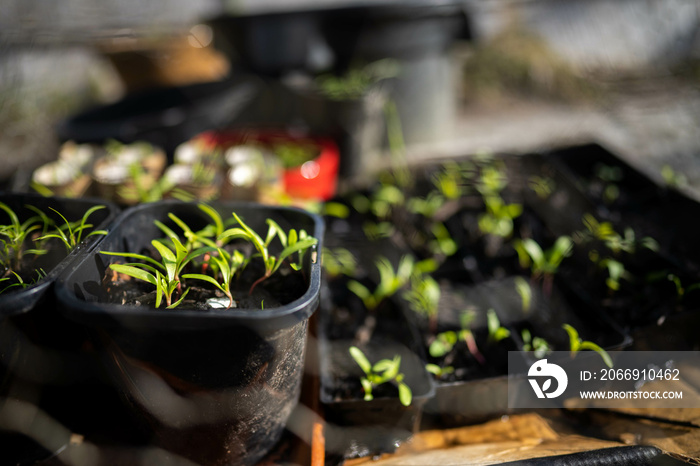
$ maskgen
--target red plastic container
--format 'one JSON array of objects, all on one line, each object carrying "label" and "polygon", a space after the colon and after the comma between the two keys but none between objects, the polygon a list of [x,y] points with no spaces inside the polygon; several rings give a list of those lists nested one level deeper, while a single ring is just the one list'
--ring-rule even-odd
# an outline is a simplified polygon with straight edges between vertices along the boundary
[{"label": "red plastic container", "polygon": [[285,192],[293,198],[327,200],[334,196],[336,191],[340,159],[339,150],[336,143],[328,138],[293,135],[287,132],[272,130],[239,130],[241,131],[218,132],[209,132],[201,134],[200,138],[213,146],[225,149],[234,145],[244,143],[257,143],[263,146],[281,143],[295,143],[312,144],[318,146],[319,152],[317,157],[304,163],[297,167],[285,169],[282,175],[283,183]]}]

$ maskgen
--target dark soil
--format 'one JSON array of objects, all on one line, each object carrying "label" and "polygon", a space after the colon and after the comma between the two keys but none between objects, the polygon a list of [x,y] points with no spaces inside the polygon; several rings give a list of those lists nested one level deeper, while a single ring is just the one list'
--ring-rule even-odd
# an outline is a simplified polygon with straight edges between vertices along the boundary
[{"label": "dark soil", "polygon": [[[235,300],[231,308],[248,309],[273,308],[283,306],[301,297],[308,287],[308,283],[302,273],[283,266],[273,275],[256,286],[251,294],[249,294],[251,284],[265,273],[261,263],[252,260],[230,289]],[[102,283],[108,302],[126,305],[155,307],[156,297],[154,286],[148,283],[122,274],[118,274],[108,268],[105,272]],[[198,310],[205,311],[212,308],[206,301],[211,298],[225,298],[222,302],[228,304],[228,300],[223,293],[212,285],[202,280],[183,280],[183,291],[189,288],[189,292],[183,301],[178,305],[178,309]],[[173,296],[173,303],[180,297],[176,291]],[[185,270],[182,275],[196,272]],[[200,269],[195,273],[201,273]]]}]

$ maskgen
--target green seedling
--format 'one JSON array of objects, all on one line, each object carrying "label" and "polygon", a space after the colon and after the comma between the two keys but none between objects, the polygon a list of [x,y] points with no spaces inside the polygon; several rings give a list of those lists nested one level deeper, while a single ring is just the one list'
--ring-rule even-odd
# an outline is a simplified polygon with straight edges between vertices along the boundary
[{"label": "green seedling", "polygon": [[486,212],[481,214],[478,219],[479,230],[484,234],[491,234],[499,237],[506,238],[510,237],[513,232],[514,225],[513,221],[522,214],[523,208],[521,204],[506,204],[500,196],[496,195],[488,195],[484,197]]},{"label": "green seedling", "polygon": [[325,216],[337,218],[342,219],[348,218],[350,214],[350,210],[348,206],[342,203],[329,201],[321,204],[319,213]]},{"label": "green seedling", "polygon": [[350,354],[355,361],[365,374],[360,380],[364,393],[364,400],[369,401],[373,400],[373,390],[380,385],[387,383],[392,383],[396,384],[399,394],[399,399],[402,405],[409,406],[412,400],[412,391],[404,381],[404,374],[399,372],[400,368],[401,358],[398,354],[392,359],[383,359],[372,365],[366,356],[359,348],[353,346],[349,348]]},{"label": "green seedling", "polygon": [[542,248],[537,242],[529,238],[514,241],[513,245],[518,255],[521,266],[525,268],[530,267],[533,279],[543,278],[543,288],[547,296],[551,294],[553,278],[558,271],[561,262],[573,253],[573,242],[571,238],[567,236],[562,236],[557,239],[552,247],[545,251]]},{"label": "green seedling", "polygon": [[489,334],[488,340],[491,344],[496,343],[510,336],[510,330],[502,326],[501,326],[500,322],[496,313],[493,309],[489,309],[486,314],[487,318],[487,326]]},{"label": "green seedling", "polygon": [[235,275],[244,265],[246,261],[244,256],[240,251],[236,250],[231,254],[220,248],[216,250],[218,254],[210,257],[209,261],[212,266],[213,272],[218,279],[208,275],[202,274],[184,274],[181,278],[188,279],[194,279],[208,282],[212,284],[217,288],[222,291],[229,300],[227,307],[228,310],[235,302],[231,292],[231,285]]},{"label": "green seedling", "polygon": [[[10,289],[15,287],[19,287],[23,289],[27,287],[29,284],[24,283],[20,275],[13,271],[8,272],[13,275],[15,280],[10,284],[5,286],[4,288],[0,289],[0,294],[1,294]],[[0,279],[0,284],[7,282],[13,279],[13,277],[7,276]]]},{"label": "green seedling", "polygon": [[[173,251],[165,243],[159,240],[152,240],[151,244],[159,253],[161,257],[160,262],[143,254],[124,252],[101,251],[101,254],[125,257],[145,261],[142,263],[110,264],[110,268],[115,271],[149,283],[156,286],[156,308],[159,308],[164,296],[167,309],[176,308],[182,301],[189,290],[181,291],[181,284],[180,275],[185,266],[195,258],[216,249],[208,247],[200,248],[190,252],[179,240],[176,236],[169,237],[175,246]],[[176,290],[180,293],[180,297],[176,302],[171,301]]]},{"label": "green seedling", "polygon": [[436,376],[438,379],[450,374],[454,373],[454,366],[448,366],[442,367],[436,364],[426,364],[425,367],[426,371]]},{"label": "green seedling", "polygon": [[322,265],[326,273],[331,277],[337,277],[341,275],[345,275],[351,277],[355,275],[357,266],[357,262],[353,254],[347,249],[340,247],[332,249],[324,247],[322,253]]},{"label": "green seedling", "polygon": [[135,162],[128,166],[129,178],[133,186],[127,185],[120,186],[118,189],[119,194],[125,199],[131,201],[137,201],[140,203],[154,202],[162,200],[175,187],[175,183],[168,177],[162,177],[154,182],[153,178],[139,162]]},{"label": "green seedling", "polygon": [[48,251],[38,248],[33,248],[25,249],[25,242],[30,238],[32,234],[46,225],[42,220],[43,216],[34,216],[21,223],[18,217],[14,211],[4,203],[0,202],[0,209],[6,212],[10,219],[10,224],[0,225],[0,265],[4,269],[3,273],[7,273],[12,269],[18,269],[25,255],[42,255]]},{"label": "green seedling", "polygon": [[363,224],[363,231],[367,237],[370,241],[374,241],[385,238],[389,238],[394,235],[396,231],[395,227],[393,223],[387,221],[383,222],[374,222],[368,221]]},{"label": "green seedling", "polygon": [[622,263],[611,258],[606,258],[598,261],[598,265],[605,268],[608,273],[608,277],[606,280],[606,284],[610,291],[617,291],[620,287],[620,282],[622,278],[631,281],[633,277],[626,270]]},{"label": "green seedling", "polygon": [[[83,233],[94,225],[87,223],[89,217],[96,211],[106,208],[102,205],[94,206],[87,210],[80,220],[74,222],[70,222],[59,212],[55,209],[49,208],[63,219],[63,225],[59,226],[53,233],[48,233],[38,239],[45,240],[51,238],[55,238],[61,240],[64,244],[68,252],[72,251],[82,240]],[[108,234],[106,230],[96,230],[87,234],[86,238],[91,236]]]},{"label": "green seedling", "polygon": [[448,230],[444,224],[438,221],[431,226],[431,232],[434,238],[428,242],[428,246],[431,252],[435,255],[442,255],[446,257],[452,256],[457,252],[458,248],[457,244],[451,236]]},{"label": "green seedling", "polygon": [[398,75],[400,66],[396,60],[387,58],[373,62],[364,66],[351,68],[344,75],[340,76],[328,74],[319,76],[316,81],[320,91],[330,99],[339,101],[359,98],[366,94],[371,87],[380,81],[394,77]]},{"label": "green seedling", "polygon": [[[626,228],[623,237],[618,234],[612,235],[605,239],[605,244],[614,254],[618,254],[622,251],[631,254],[635,253],[637,244],[635,232],[632,228]],[[658,243],[652,237],[643,237],[639,243],[640,246],[655,252],[659,249]]]},{"label": "green seedling", "polygon": [[[290,258],[293,254],[298,253],[298,262],[291,261],[291,267],[295,270],[300,270],[302,265],[304,255],[307,250],[318,243],[317,239],[309,235],[302,229],[298,233],[293,229],[287,233],[275,222],[271,219],[267,219],[268,229],[265,241],[243,221],[237,214],[233,212],[233,216],[240,227],[231,228],[226,230],[217,237],[217,241],[226,241],[239,238],[245,239],[251,242],[257,251],[258,255],[262,258],[265,269],[264,275],[253,282],[249,291],[251,295],[256,286],[271,276],[279,269],[286,259]],[[278,237],[283,249],[278,256],[272,255],[268,249],[274,237]]]},{"label": "green seedling", "polygon": [[439,308],[439,303],[441,296],[441,290],[437,281],[428,275],[420,274],[414,276],[411,280],[411,287],[402,294],[403,298],[408,302],[410,308],[415,312],[429,319],[431,323],[431,327],[436,326],[436,321]]},{"label": "green seedling", "polygon": [[432,183],[442,197],[448,200],[459,200],[467,191],[465,183],[473,178],[475,174],[475,167],[471,162],[467,161],[459,163],[453,161],[449,161],[444,164],[441,171],[432,176]]},{"label": "green seedling", "polygon": [[547,200],[554,191],[556,186],[554,181],[550,177],[531,176],[528,180],[528,187],[542,200]]},{"label": "green seedling", "polygon": [[600,346],[590,341],[585,341],[581,339],[577,330],[569,324],[564,324],[563,327],[569,336],[570,346],[570,350],[572,357],[578,352],[585,350],[591,350],[596,352],[600,355],[604,362],[609,368],[613,368],[613,362],[608,353]]},{"label": "green seedling", "polygon": [[526,314],[531,310],[532,302],[532,290],[527,280],[519,276],[515,276],[514,282],[515,288],[521,299],[521,307],[522,311]]},{"label": "green seedling", "polygon": [[682,283],[680,278],[674,274],[668,274],[666,278],[674,284],[676,289],[677,300],[680,302],[691,292],[695,290],[700,289],[700,283],[694,283],[685,287]]},{"label": "green seedling", "polygon": [[448,331],[439,333],[429,346],[429,354],[433,357],[438,358],[443,357],[450,353],[459,340],[464,341],[470,354],[481,364],[486,364],[485,359],[477,347],[476,341],[471,328],[472,323],[476,316],[475,310],[466,310],[460,316],[461,329],[457,332],[453,331]]},{"label": "green seedling", "polygon": [[430,219],[436,217],[437,212],[444,206],[447,199],[441,194],[431,190],[425,197],[415,197],[409,198],[406,204],[407,210],[415,214],[417,214]]},{"label": "green seedling", "polygon": [[384,257],[379,257],[375,263],[380,275],[379,283],[373,292],[356,280],[350,280],[347,285],[349,290],[358,296],[363,302],[366,308],[371,311],[377,308],[383,300],[392,296],[396,293],[408,283],[413,273],[415,263],[413,258],[407,255],[401,258],[395,272],[390,261]]},{"label": "green seedling", "polygon": [[527,329],[523,329],[521,332],[521,337],[523,341],[523,351],[527,352],[532,351],[536,358],[543,358],[552,351],[551,345],[544,339],[540,337],[532,337],[531,332]]},{"label": "green seedling", "polygon": [[483,197],[495,196],[499,196],[501,191],[505,188],[508,182],[504,167],[502,163],[498,163],[490,159],[487,159],[486,164],[481,170],[480,176],[476,187]]}]

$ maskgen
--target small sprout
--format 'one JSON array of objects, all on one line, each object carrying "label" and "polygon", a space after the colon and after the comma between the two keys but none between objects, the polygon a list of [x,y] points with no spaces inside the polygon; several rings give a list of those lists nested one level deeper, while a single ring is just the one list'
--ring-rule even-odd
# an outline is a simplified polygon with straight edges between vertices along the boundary
[{"label": "small sprout", "polygon": [[322,214],[326,216],[338,218],[343,219],[347,218],[350,214],[349,208],[344,204],[336,202],[325,202],[322,206]]},{"label": "small sprout", "polygon": [[438,212],[446,202],[446,198],[442,195],[434,191],[430,191],[426,197],[413,197],[408,200],[406,204],[407,210],[415,214],[421,215],[427,218],[434,218]]},{"label": "small sprout", "polygon": [[471,162],[462,162],[461,164],[453,161],[444,163],[441,171],[432,176],[432,180],[433,184],[441,196],[449,200],[457,200],[465,194],[467,188],[463,185],[463,181],[467,181],[473,177],[475,168]]},{"label": "small sprout", "polygon": [[42,228],[46,229],[46,221],[47,219],[45,215],[34,216],[21,223],[16,213],[8,206],[0,201],[0,209],[6,212],[10,219],[10,224],[0,225],[0,268],[8,270],[13,269],[19,269],[23,257],[28,254],[37,255],[46,254],[46,250],[35,248],[25,249],[25,241],[30,238],[34,232]]},{"label": "small sprout", "polygon": [[415,312],[426,317],[432,321],[437,318],[439,302],[441,297],[441,290],[437,281],[428,275],[418,274],[413,277],[411,281],[411,285],[410,289],[406,290],[402,295],[408,302],[410,308]]},{"label": "small sprout", "polygon": [[523,351],[530,352],[528,351],[533,351],[536,358],[543,358],[552,351],[552,348],[548,342],[544,339],[540,337],[532,337],[531,332],[527,329],[522,329],[521,335],[523,342]]},{"label": "small sprout", "polygon": [[667,280],[673,282],[676,288],[677,298],[678,301],[682,301],[685,296],[696,289],[700,289],[700,283],[695,283],[685,287],[682,284],[681,279],[677,276],[673,274],[667,274]]},{"label": "small sprout", "polygon": [[375,241],[380,239],[387,238],[391,237],[396,231],[394,225],[390,222],[387,221],[383,222],[374,222],[368,221],[363,224],[363,231],[367,237],[371,241]]},{"label": "small sprout", "polygon": [[[250,241],[258,251],[258,255],[262,258],[265,269],[264,275],[256,280],[252,285],[248,293],[252,295],[254,289],[257,285],[271,276],[278,270],[287,258],[291,258],[293,254],[298,253],[298,262],[291,261],[291,267],[295,270],[299,270],[302,264],[304,253],[319,241],[315,238],[310,236],[302,229],[298,234],[295,230],[291,230],[287,233],[275,222],[271,219],[267,219],[268,229],[265,241],[254,231],[234,212],[233,216],[240,227],[228,229],[217,236],[217,241],[229,240],[240,238]],[[278,256],[271,255],[268,248],[276,236],[284,248]]]},{"label": "small sprout", "polygon": [[611,258],[607,258],[599,261],[598,264],[602,267],[606,268],[609,276],[606,280],[607,287],[612,291],[617,291],[620,287],[620,281],[623,277],[627,280],[631,280],[632,276],[626,271],[624,266],[622,263]]},{"label": "small sprout", "polygon": [[349,290],[355,294],[361,299],[368,310],[372,311],[385,299],[392,296],[407,284],[412,275],[414,267],[414,259],[410,256],[403,256],[395,272],[389,260],[384,257],[379,257],[375,263],[380,275],[380,282],[373,292],[356,280],[350,280],[347,285]]},{"label": "small sprout", "polygon": [[544,200],[548,199],[553,192],[556,186],[554,181],[550,177],[531,176],[528,180],[528,186],[540,199]]},{"label": "small sprout", "polygon": [[[81,241],[83,233],[94,226],[86,222],[93,212],[106,208],[104,205],[94,206],[87,210],[81,219],[75,222],[70,222],[59,212],[55,209],[49,208],[60,216],[64,223],[55,230],[55,232],[46,234],[38,239],[43,240],[50,238],[57,238],[63,242],[68,252],[72,251]],[[96,230],[89,233],[86,237],[97,235],[107,235],[107,230]]]},{"label": "small sprout", "polygon": [[439,333],[431,343],[429,347],[429,353],[432,357],[439,358],[444,356],[450,353],[459,340],[463,340],[467,346],[468,350],[480,364],[485,364],[485,360],[478,348],[472,331],[471,330],[471,325],[476,316],[476,311],[469,309],[463,312],[460,316],[460,321],[461,329],[459,332],[449,331]]},{"label": "small sprout", "polygon": [[563,327],[569,336],[570,344],[570,350],[572,357],[579,351],[588,350],[596,351],[602,358],[604,362],[609,368],[613,368],[613,362],[608,353],[600,346],[590,341],[585,341],[580,338],[577,330],[569,324],[564,324]]},{"label": "small sprout", "polygon": [[477,183],[477,189],[485,198],[498,195],[506,186],[508,182],[503,164],[495,162],[489,159],[487,162],[486,166],[482,167],[480,177]]},{"label": "small sprout", "polygon": [[443,223],[438,222],[432,225],[431,229],[434,239],[430,241],[428,245],[430,250],[436,255],[442,255],[448,257],[454,255],[458,249],[457,244],[450,235],[448,230]]},{"label": "small sprout", "polygon": [[145,261],[141,263],[111,264],[110,268],[115,271],[149,283],[156,286],[156,308],[160,307],[163,298],[165,296],[166,308],[171,309],[177,307],[182,301],[189,290],[182,293],[177,301],[172,301],[175,291],[181,292],[180,274],[185,266],[195,258],[213,250],[213,248],[205,247],[189,252],[176,236],[170,238],[174,243],[174,250],[170,249],[166,244],[158,240],[152,240],[151,245],[161,254],[161,262],[142,254],[122,252],[101,251],[101,254],[126,257]]},{"label": "small sprout", "polygon": [[458,336],[456,332],[452,331],[440,332],[431,343],[429,347],[429,353],[432,357],[439,358],[444,356],[451,352],[454,346],[458,341]]},{"label": "small sprout", "polygon": [[496,195],[490,195],[484,197],[486,212],[480,215],[478,219],[478,223],[480,231],[485,234],[490,234],[504,238],[508,238],[512,235],[514,226],[513,220],[522,214],[523,208],[521,204],[506,204],[500,196]]},{"label": "small sprout", "polygon": [[561,262],[573,253],[573,242],[569,236],[562,236],[557,239],[552,247],[545,252],[537,242],[529,238],[514,241],[513,245],[518,255],[521,267],[530,267],[533,278],[543,277],[543,287],[546,294],[550,296],[553,278],[558,271]]},{"label": "small sprout", "polygon": [[487,312],[487,324],[489,335],[488,339],[490,343],[496,343],[510,336],[510,331],[506,328],[501,325],[497,315],[493,309],[489,309]]},{"label": "small sprout", "polygon": [[532,300],[532,290],[529,283],[523,278],[517,275],[514,280],[516,290],[520,296],[521,300],[521,307],[523,312],[527,314],[531,310]]},{"label": "small sprout", "polygon": [[355,361],[365,374],[360,380],[364,393],[364,400],[369,401],[373,400],[373,390],[380,385],[387,383],[392,383],[396,384],[399,394],[399,399],[402,405],[409,406],[412,400],[412,393],[410,388],[403,381],[405,375],[399,372],[400,368],[401,358],[398,354],[392,359],[383,359],[372,365],[365,355],[359,348],[353,346],[349,348],[350,354]]},{"label": "small sprout", "polygon": [[[212,269],[214,273],[219,279],[214,278],[211,276],[203,274],[186,274],[181,277],[185,279],[193,279],[207,282],[212,284],[217,288],[222,291],[229,300],[228,309],[233,305],[234,299],[231,293],[231,285],[234,277],[241,268],[245,262],[245,257],[240,251],[235,250],[230,254],[224,250],[218,247],[216,255],[210,257],[209,262],[213,265]],[[207,247],[207,252],[211,252]]]},{"label": "small sprout", "polygon": [[427,372],[428,372],[436,376],[437,378],[441,378],[447,375],[454,373],[454,367],[448,366],[442,367],[436,364],[426,364],[425,368]]},{"label": "small sprout", "polygon": [[402,205],[405,201],[404,192],[395,185],[387,184],[382,184],[372,195],[370,199],[371,203],[370,210],[378,219],[387,219],[391,213],[394,207]]},{"label": "small sprout", "polygon": [[331,277],[336,277],[341,275],[354,276],[357,268],[357,261],[351,252],[344,248],[340,247],[332,249],[324,247],[322,253],[322,265],[327,274]]}]

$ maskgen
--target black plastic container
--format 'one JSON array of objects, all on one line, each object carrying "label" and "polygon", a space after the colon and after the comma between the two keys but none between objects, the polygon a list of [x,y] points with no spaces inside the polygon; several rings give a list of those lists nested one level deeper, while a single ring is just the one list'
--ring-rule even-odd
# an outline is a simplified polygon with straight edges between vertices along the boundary
[{"label": "black plastic container", "polygon": [[[368,341],[359,342],[355,332],[358,327],[366,324],[366,315],[352,310],[362,307],[357,297],[347,290],[345,279],[339,279],[324,288],[323,306],[318,319],[320,386],[320,399],[328,422],[338,427],[329,431],[326,441],[328,454],[350,458],[390,452],[417,431],[420,425],[423,406],[434,395],[434,387],[430,375],[426,372],[423,351],[414,328],[410,324],[398,304],[398,300],[387,299],[375,310],[376,324]],[[405,382],[412,390],[412,401],[410,406],[403,406],[398,399],[398,393],[382,392],[378,388],[372,401],[364,401],[359,380],[363,373],[349,353],[349,347],[358,346],[374,364],[381,359],[391,359],[398,354],[401,358],[400,372],[405,375]],[[347,316],[344,311],[338,309],[340,303],[347,303],[352,314]]]},{"label": "black plastic container", "polygon": [[[68,440],[64,425],[70,429],[81,429],[89,420],[82,416],[80,407],[83,390],[95,381],[96,369],[90,358],[81,353],[81,348],[86,339],[80,328],[57,313],[52,289],[58,276],[100,241],[100,236],[85,238],[87,232],[83,235],[84,241],[69,254],[63,244],[56,241],[46,255],[38,256],[34,265],[46,272],[45,277],[25,289],[9,289],[0,296],[0,425],[8,426],[6,431],[0,430],[0,442],[13,446],[3,452],[4,460],[21,462],[46,456],[62,447]],[[89,221],[96,229],[105,229],[118,213],[118,207],[100,200],[80,199],[47,198],[32,194],[0,193],[0,200],[11,208],[22,222],[37,214],[24,206],[31,205],[41,210],[60,225],[63,220],[48,207],[56,209],[70,221],[79,220],[88,209],[99,204],[106,207],[91,214]],[[31,407],[37,407],[55,420],[40,433],[37,421],[41,416]],[[5,223],[7,215],[4,211],[0,213],[0,222]],[[37,436],[42,438],[41,445],[33,439]],[[5,398],[12,399],[6,405]]]},{"label": "black plastic container", "polygon": [[[251,308],[198,310],[183,308],[168,311],[109,303],[100,283],[113,256],[100,255],[98,251],[140,251],[162,235],[154,224],[154,219],[173,225],[167,215],[172,212],[196,230],[211,221],[195,204],[165,201],[134,207],[124,212],[115,222],[112,230],[92,253],[83,257],[77,265],[61,277],[56,290],[62,310],[68,317],[84,324],[103,349],[106,367],[127,405],[155,445],[202,464],[253,464],[263,457],[280,438],[286,421],[297,402],[300,392],[308,318],[318,308],[320,287],[320,261],[316,259],[320,243],[303,266],[307,287],[299,292],[300,297],[279,307],[260,309]],[[297,209],[247,204],[213,204],[225,219],[235,211],[256,231],[266,231],[265,219],[272,218],[284,229],[303,229],[321,241],[324,225],[320,218]]]},{"label": "black plastic container", "polygon": [[102,143],[109,139],[115,139],[124,143],[144,141],[163,148],[170,157],[176,147],[202,131],[225,127],[239,114],[254,96],[257,90],[256,80],[245,77],[215,82],[200,83],[183,86],[151,89],[135,92],[112,104],[89,109],[62,122],[56,130],[62,140],[73,140],[80,143]]},{"label": "black plastic container", "polygon": [[[561,325],[568,324],[579,330],[581,338],[595,341],[607,350],[622,350],[630,346],[632,339],[607,318],[597,312],[592,312],[573,296],[555,286],[550,296],[545,296],[539,288],[531,285],[532,297],[529,309],[523,308],[521,298],[516,291],[514,277],[471,285],[454,282],[446,286],[443,281],[443,298],[438,331],[459,329],[459,311],[472,306],[482,311],[473,322],[472,329],[479,345],[479,335],[485,334],[486,320],[483,310],[494,309],[502,326],[506,327],[511,333],[510,338],[498,343],[504,357],[492,362],[487,356],[487,365],[482,367],[475,363],[472,369],[476,369],[473,376],[466,380],[436,383],[436,394],[426,407],[426,425],[456,426],[482,421],[508,412],[509,387],[511,383],[510,395],[517,394],[519,385],[529,392],[529,386],[526,377],[508,376],[508,351],[523,351],[521,333],[525,328],[535,337],[544,338],[556,351],[568,351],[569,345],[568,335]],[[522,353],[523,360],[532,362],[536,360],[533,354]]]}]

